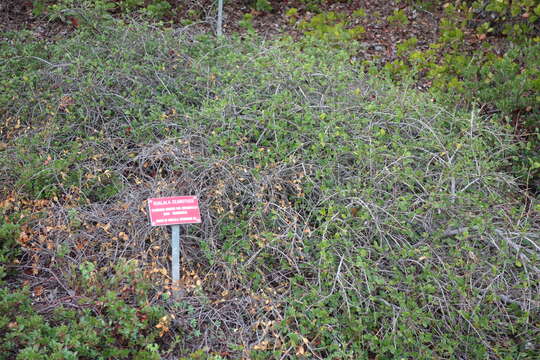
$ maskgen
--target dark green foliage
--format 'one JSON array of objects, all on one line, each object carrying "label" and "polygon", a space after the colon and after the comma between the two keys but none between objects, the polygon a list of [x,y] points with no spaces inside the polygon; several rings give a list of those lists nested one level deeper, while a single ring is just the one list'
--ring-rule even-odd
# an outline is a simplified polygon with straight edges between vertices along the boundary
[{"label": "dark green foliage", "polygon": [[16,224],[5,222],[2,220],[0,220],[0,285],[3,279],[7,274],[8,272],[4,265],[11,263],[20,253],[18,245],[16,242],[20,232],[20,226]]},{"label": "dark green foliage", "polygon": [[353,27],[349,26],[346,17],[339,13],[333,12],[327,12],[315,15],[308,21],[301,21],[299,24],[299,28],[312,37],[322,40],[331,44],[337,43],[344,47],[349,42],[360,38],[365,32],[364,26],[357,26]]},{"label": "dark green foliage", "polygon": [[[437,42],[430,45],[430,49],[417,52],[411,44],[401,43],[398,47],[399,60],[386,64],[385,69],[398,78],[421,74],[431,82],[433,91],[440,101],[467,106],[482,106],[492,115],[500,121],[513,126],[522,149],[514,159],[513,170],[520,178],[524,185],[536,192],[540,185],[540,142],[539,138],[540,98],[538,94],[540,90],[540,64],[538,60],[540,53],[539,41],[540,31],[540,8],[537,2],[528,0],[508,1],[488,0],[490,1],[469,1],[455,4],[447,3],[444,7],[444,15],[439,23],[440,36]],[[472,33],[481,43],[475,51],[471,51],[470,40],[465,36]],[[497,37],[504,39],[496,41]]]},{"label": "dark green foliage", "polygon": [[67,22],[71,16],[80,20],[88,19],[92,13],[99,14],[99,16],[107,16],[112,13],[118,13],[129,14],[136,11],[139,11],[148,15],[153,18],[161,18],[170,14],[172,8],[171,3],[167,0],[87,0],[80,1],[70,0],[34,0],[33,5],[33,14],[37,16],[44,15],[48,15],[50,19],[54,20],[58,19]]},{"label": "dark green foliage", "polygon": [[6,252],[15,246],[17,238],[19,234],[20,228],[18,225],[9,223],[2,222],[0,225],[0,243],[2,246],[1,250]]},{"label": "dark green foliage", "polygon": [[[30,292],[26,289],[19,291],[11,291],[6,288],[0,288],[0,352],[3,358],[24,360],[31,359],[106,359],[110,358],[151,360],[160,359],[158,347],[155,343],[159,330],[155,328],[160,315],[160,309],[149,307],[139,310],[127,304],[113,292],[110,292],[97,303],[86,302],[84,310],[74,310],[60,307],[55,309],[53,316],[48,320],[36,312],[31,305]],[[92,307],[99,310],[99,315],[92,311]]]},{"label": "dark green foliage", "polygon": [[[515,128],[516,138],[522,149],[514,158],[512,169],[524,186],[536,193],[540,188],[540,142],[539,137],[540,99],[537,95],[539,79],[538,44],[540,37],[540,6],[537,1],[529,0],[503,1],[495,0],[457,2],[412,0],[402,2],[410,7],[437,12],[442,11],[439,21],[439,38],[426,49],[418,50],[416,42],[404,41],[396,46],[398,59],[386,63],[383,68],[399,82],[411,77],[424,83],[429,82],[433,94],[441,102],[471,108],[476,106],[485,109],[486,113]],[[331,11],[321,13],[300,22],[298,27],[307,35],[354,50],[354,40],[361,38],[364,31],[363,27],[352,28],[348,24],[353,17]],[[388,24],[406,29],[409,22],[404,9],[396,9],[386,19]],[[305,1],[311,11],[318,10],[323,1]],[[298,9],[292,8],[286,13],[292,24],[296,21]]]},{"label": "dark green foliage", "polygon": [[254,7],[255,9],[259,11],[263,11],[268,12],[273,10],[272,6],[268,0],[255,0]]}]

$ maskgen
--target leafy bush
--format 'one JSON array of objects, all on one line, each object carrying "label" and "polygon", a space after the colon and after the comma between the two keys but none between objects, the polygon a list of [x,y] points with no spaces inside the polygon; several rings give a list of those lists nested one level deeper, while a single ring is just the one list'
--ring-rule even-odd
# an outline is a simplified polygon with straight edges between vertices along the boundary
[{"label": "leafy bush", "polygon": [[345,16],[335,12],[328,12],[315,15],[311,19],[301,21],[298,26],[302,30],[308,35],[332,44],[337,43],[344,45],[353,40],[360,38],[365,31],[364,27],[360,26],[351,27],[346,20]]},{"label": "leafy bush", "polygon": [[[398,58],[385,63],[383,68],[398,81],[412,77],[430,85],[433,94],[441,102],[472,108],[476,106],[486,109],[486,113],[496,117],[503,123],[513,126],[521,147],[520,153],[515,156],[512,166],[513,173],[520,178],[523,185],[534,193],[540,190],[540,174],[539,107],[540,99],[535,95],[538,91],[538,44],[540,25],[540,9],[536,2],[528,0],[508,1],[489,0],[485,1],[444,2],[430,1],[403,1],[408,5],[413,5],[431,9],[440,5],[443,11],[439,23],[439,38],[426,49],[419,50],[413,38],[396,45]],[[346,44],[351,49],[355,49],[354,40],[360,39],[364,30],[361,26],[352,30],[348,24],[351,18],[342,13],[326,12],[299,23],[299,27],[305,34],[333,43]],[[407,25],[409,21],[403,9],[396,9],[387,18],[388,23],[401,26]],[[297,18],[296,9],[287,15],[292,23]],[[475,44],[478,39],[481,44]]]},{"label": "leafy bush", "polygon": [[405,25],[409,24],[409,21],[405,13],[402,9],[398,9],[394,10],[393,14],[387,17],[387,21],[391,24],[401,25]]},{"label": "leafy bush", "polygon": [[337,2],[342,2],[346,3],[351,1],[349,0],[300,0],[300,3],[304,6],[306,10],[311,12],[318,13],[321,11],[321,6]]},{"label": "leafy bush", "polygon": [[272,6],[269,2],[268,0],[256,0],[254,6],[255,9],[259,11],[263,11],[268,12],[273,10]]},{"label": "leafy bush", "polygon": [[141,0],[85,0],[81,1],[77,0],[35,0],[33,7],[34,14],[38,16],[47,13],[50,19],[54,20],[58,19],[65,22],[72,17],[78,19],[75,23],[78,24],[79,20],[91,18],[91,13],[97,14],[101,16],[120,12],[127,14],[131,12],[140,10],[152,17],[163,17],[170,13],[172,6],[167,0],[153,0],[149,1]]},{"label": "leafy bush", "polygon": [[[138,310],[128,305],[111,291],[97,303],[83,303],[86,309],[79,311],[58,307],[49,321],[36,312],[31,305],[31,295],[27,289],[12,292],[6,288],[0,288],[0,351],[5,358],[21,359],[78,359],[82,358],[103,359],[109,358],[150,360],[159,359],[159,346],[154,343],[159,335],[159,329],[154,328],[163,312],[157,308],[147,307]],[[99,315],[94,314],[90,307],[99,308]]]},{"label": "leafy bush", "polygon": [[[429,49],[419,51],[406,42],[398,46],[399,59],[385,65],[386,70],[398,78],[419,74],[418,79],[429,80],[434,94],[443,102],[458,104],[462,106],[479,106],[487,109],[487,113],[498,118],[502,122],[513,126],[521,144],[520,154],[514,157],[513,170],[525,186],[536,192],[540,189],[540,150],[538,118],[540,114],[538,93],[540,68],[537,59],[540,55],[538,45],[539,25],[537,5],[533,1],[523,0],[511,2],[491,0],[489,1],[471,1],[453,4],[447,2],[444,6],[444,14],[439,23],[440,36],[437,42],[431,44]],[[472,33],[481,43],[475,51],[471,51],[471,39],[465,36]],[[503,41],[490,41],[491,37],[503,37]]]},{"label": "leafy bush", "polygon": [[8,223],[0,220],[0,265],[0,285],[2,280],[7,274],[7,270],[3,265],[8,264],[19,254],[19,249],[16,242],[20,232],[20,226],[16,224]]}]

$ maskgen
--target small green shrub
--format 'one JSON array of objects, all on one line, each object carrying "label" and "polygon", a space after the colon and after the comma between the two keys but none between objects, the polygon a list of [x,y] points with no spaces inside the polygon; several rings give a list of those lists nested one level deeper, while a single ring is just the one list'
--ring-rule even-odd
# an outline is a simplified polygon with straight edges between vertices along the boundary
[{"label": "small green shrub", "polygon": [[398,69],[387,66],[387,70],[395,73],[405,73],[411,69],[405,65],[410,64],[417,69],[428,69],[427,76],[432,82],[432,91],[441,99],[451,102],[460,102],[464,105],[484,105],[488,104],[502,122],[510,124],[516,124],[523,129],[516,134],[524,141],[521,153],[515,158],[514,171],[527,183],[534,188],[538,188],[540,172],[538,173],[540,144],[537,139],[540,124],[538,122],[540,98],[536,95],[539,91],[540,68],[536,60],[540,54],[540,45],[533,43],[509,49],[502,57],[483,51],[473,55],[468,55],[452,52],[445,55],[439,63],[432,62],[436,53],[429,50],[423,53],[411,52],[406,63],[402,62],[403,68]]},{"label": "small green shrub", "polygon": [[387,16],[387,21],[391,24],[404,26],[409,24],[409,20],[403,9],[398,9],[394,10],[392,15]]},{"label": "small green shrub", "polygon": [[296,8],[289,8],[285,13],[285,17],[288,18],[289,23],[291,24],[295,24],[299,15],[298,14],[298,9]]},{"label": "small green shrub", "polygon": [[3,278],[7,275],[8,271],[4,265],[11,263],[19,254],[20,250],[16,241],[19,235],[20,231],[20,226],[16,224],[8,223],[0,219],[0,285]]},{"label": "small green shrub", "polygon": [[268,0],[256,0],[254,6],[254,8],[258,11],[265,12],[269,12],[273,10],[272,6]]},{"label": "small green shrub", "polygon": [[144,9],[151,17],[160,18],[165,16],[169,13],[171,9],[171,5],[168,1],[162,0],[154,0],[154,1],[147,5],[145,9]]},{"label": "small green shrub", "polygon": [[[461,106],[481,106],[500,121],[514,127],[522,150],[514,156],[513,170],[519,177],[525,186],[537,193],[540,183],[539,161],[540,145],[538,138],[540,126],[538,122],[540,99],[537,95],[540,70],[537,59],[539,55],[538,40],[538,22],[537,7],[531,1],[525,0],[510,2],[492,0],[444,4],[444,15],[439,22],[440,38],[426,50],[415,50],[416,44],[408,40],[397,45],[397,54],[400,58],[384,65],[385,70],[397,79],[412,77],[430,82],[432,92],[441,102],[457,104]],[[465,35],[473,32],[482,43],[477,50],[471,51],[470,41]],[[494,45],[489,41],[491,36],[501,36],[504,40]]]},{"label": "small green shrub", "polygon": [[397,51],[397,55],[401,57],[402,56],[403,56],[411,51],[411,49],[414,49],[418,42],[418,40],[416,37],[412,37],[396,45]]},{"label": "small green shrub", "polygon": [[54,20],[58,19],[67,23],[69,17],[76,17],[78,21],[92,19],[92,13],[101,17],[105,16],[108,17],[112,13],[120,12],[126,14],[136,11],[141,11],[153,18],[160,18],[169,14],[172,7],[170,3],[166,0],[153,0],[149,1],[139,0],[121,0],[117,1],[109,0],[85,0],[81,1],[69,0],[44,0],[39,2],[39,13],[44,13],[44,4],[48,4],[47,11],[50,19]]},{"label": "small green shrub", "polygon": [[362,18],[367,16],[367,13],[365,9],[361,8],[356,10],[355,10],[352,15],[356,17]]},{"label": "small green shrub", "polygon": [[[60,146],[58,150],[62,149],[60,154],[50,153],[46,155],[41,155],[31,149],[35,148],[40,140],[39,136],[27,141],[23,141],[18,149],[16,156],[17,166],[12,166],[12,170],[17,174],[18,180],[15,185],[22,188],[31,198],[46,199],[50,199],[64,192],[68,192],[71,187],[79,188],[83,186],[84,182],[83,178],[84,170],[77,166],[79,163],[86,159],[87,155],[83,152],[79,150],[79,144],[74,142],[65,146]],[[55,159],[51,156],[59,156]]]},{"label": "small green shrub", "polygon": [[159,330],[155,328],[163,311],[154,307],[135,308],[125,303],[114,292],[110,292],[98,302],[86,303],[85,306],[96,306],[101,308],[99,316],[88,309],[77,311],[60,307],[55,310],[52,319],[45,319],[32,308],[30,293],[27,289],[13,292],[5,288],[0,288],[0,351],[5,358],[22,359],[77,359],[82,358],[103,359],[107,358],[153,360],[160,359],[159,348],[155,343],[159,336]]},{"label": "small green shrub", "polygon": [[301,21],[298,26],[305,34],[320,40],[333,44],[341,44],[346,45],[353,40],[358,39],[365,33],[365,28],[361,26],[350,27],[345,16],[339,13],[334,12],[319,13],[308,20]]},{"label": "small green shrub", "polygon": [[301,0],[301,4],[302,2],[306,8],[306,10],[312,12],[316,13],[320,12],[320,5],[326,1],[327,0]]},{"label": "small green shrub", "polygon": [[247,13],[243,15],[242,20],[239,21],[239,26],[247,30],[252,32],[254,31],[253,22],[253,14],[249,13]]}]

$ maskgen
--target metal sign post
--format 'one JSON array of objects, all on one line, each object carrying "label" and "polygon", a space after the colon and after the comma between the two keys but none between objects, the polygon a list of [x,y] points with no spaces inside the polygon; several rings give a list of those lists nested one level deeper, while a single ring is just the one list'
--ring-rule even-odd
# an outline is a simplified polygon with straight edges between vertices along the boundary
[{"label": "metal sign post", "polygon": [[222,36],[223,32],[222,33],[223,19],[223,0],[218,0],[218,8],[217,27],[217,35],[218,37]]},{"label": "metal sign post", "polygon": [[153,198],[148,199],[149,215],[152,226],[157,226],[170,225],[172,232],[171,240],[172,256],[172,263],[171,270],[173,299],[178,300],[181,294],[180,283],[180,224],[200,223],[201,219],[197,196],[179,196],[177,197]]},{"label": "metal sign post", "polygon": [[172,290],[173,296],[177,301],[180,296],[180,225],[172,225],[172,235],[171,239],[172,247]]}]

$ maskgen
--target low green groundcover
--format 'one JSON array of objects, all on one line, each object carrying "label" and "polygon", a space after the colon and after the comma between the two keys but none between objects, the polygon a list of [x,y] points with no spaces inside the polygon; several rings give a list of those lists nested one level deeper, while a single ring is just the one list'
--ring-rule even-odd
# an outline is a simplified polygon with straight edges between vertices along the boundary
[{"label": "low green groundcover", "polygon": [[[12,206],[2,208],[2,219],[37,235],[24,245],[12,245],[5,253],[7,268],[21,270],[5,278],[0,303],[0,353],[19,359],[131,358],[148,359],[171,356],[202,358],[440,359],[478,358],[531,359],[538,353],[539,317],[539,206],[536,199],[526,199],[507,170],[516,150],[509,130],[472,113],[447,109],[405,85],[397,87],[377,77],[367,77],[346,53],[309,39],[299,42],[287,39],[269,42],[249,37],[217,40],[182,29],[165,31],[145,25],[111,23],[81,27],[68,38],[52,42],[37,41],[31,33],[7,34],[8,40],[0,44],[0,108],[2,141],[8,146],[0,152],[0,189],[2,196],[28,201],[42,199],[49,204],[37,215]],[[186,292],[179,303],[170,304],[153,267],[168,268],[168,233],[150,228],[143,205],[147,197],[186,194],[199,195],[204,223],[188,228],[183,248]],[[14,290],[23,280],[45,288],[45,298]],[[35,273],[24,272],[24,266],[33,267],[38,262]]]}]

